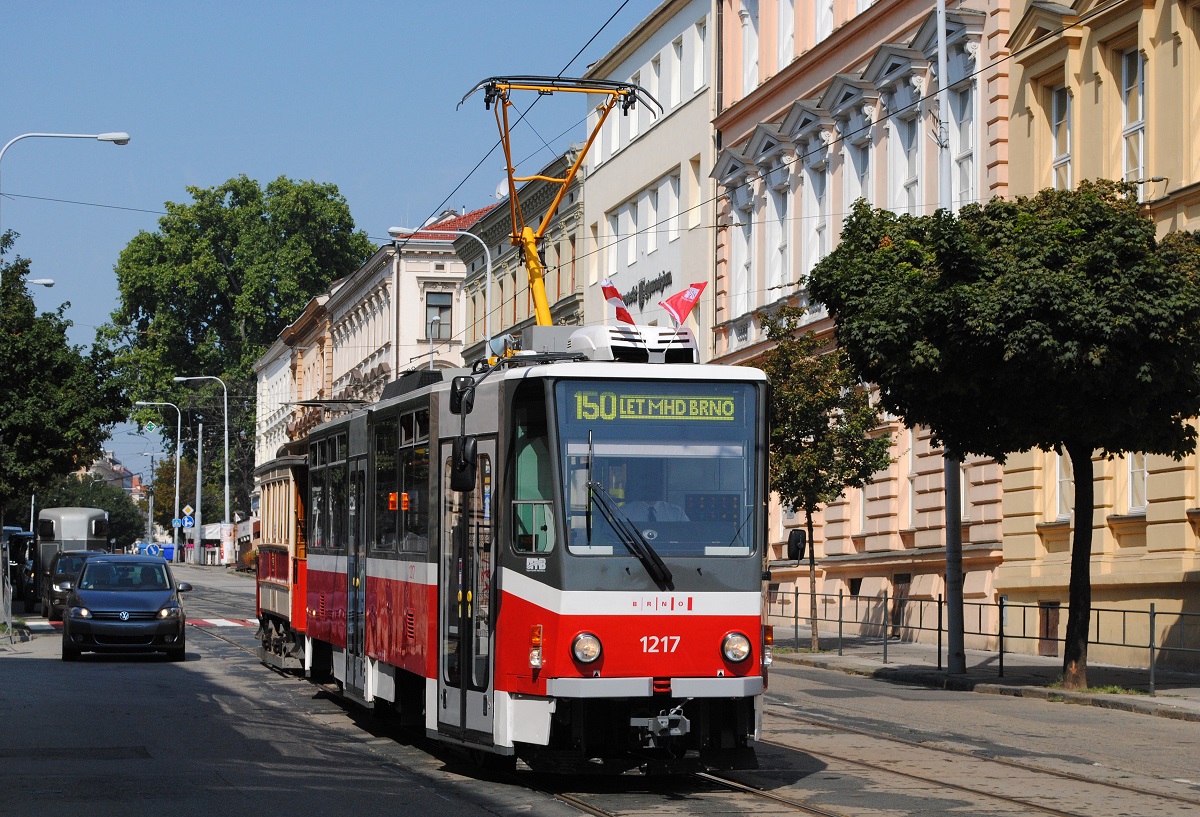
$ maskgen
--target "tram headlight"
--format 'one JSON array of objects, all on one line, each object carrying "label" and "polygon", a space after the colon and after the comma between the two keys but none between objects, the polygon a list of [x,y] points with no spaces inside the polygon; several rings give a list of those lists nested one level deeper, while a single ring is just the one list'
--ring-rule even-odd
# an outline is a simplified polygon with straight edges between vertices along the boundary
[{"label": "tram headlight", "polygon": [[590,664],[600,658],[602,651],[602,646],[598,637],[591,633],[585,632],[577,635],[573,641],[572,648],[575,659],[581,663]]},{"label": "tram headlight", "polygon": [[531,668],[537,669],[542,667],[543,663],[542,646],[543,632],[543,628],[540,624],[531,626],[530,633],[529,664]]},{"label": "tram headlight", "polygon": [[773,625],[764,625],[763,631],[762,666],[769,667],[773,662]]},{"label": "tram headlight", "polygon": [[725,658],[732,662],[740,662],[745,660],[751,655],[751,642],[747,636],[739,632],[731,632],[726,635],[722,642],[722,652]]}]

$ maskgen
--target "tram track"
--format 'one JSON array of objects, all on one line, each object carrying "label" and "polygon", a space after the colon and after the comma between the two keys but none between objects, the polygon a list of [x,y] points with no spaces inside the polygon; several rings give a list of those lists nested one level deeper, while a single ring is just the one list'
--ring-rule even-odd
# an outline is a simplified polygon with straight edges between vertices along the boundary
[{"label": "tram track", "polygon": [[[1200,808],[1200,799],[1123,783],[976,752],[917,741],[866,729],[809,717],[769,705],[768,712],[775,718],[816,727],[834,732],[864,736],[870,739],[980,763],[989,764],[1032,774],[1109,790],[1123,794],[1154,798],[1176,804]],[[789,751],[802,751],[810,755],[866,768],[922,783],[926,783],[1033,809],[1043,813],[1068,817],[1090,817],[1090,815],[1053,808],[1025,798],[1013,797],[999,793],[901,770],[891,765],[870,762],[859,757],[852,757],[769,739],[760,739],[760,743]]]}]

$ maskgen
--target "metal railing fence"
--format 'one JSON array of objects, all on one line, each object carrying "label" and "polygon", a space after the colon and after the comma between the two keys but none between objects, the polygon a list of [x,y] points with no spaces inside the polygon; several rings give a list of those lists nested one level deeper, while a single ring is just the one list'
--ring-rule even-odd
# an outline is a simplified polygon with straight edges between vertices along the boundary
[{"label": "metal railing fence", "polygon": [[[885,591],[879,596],[848,595],[840,591],[836,594],[817,594],[817,623],[837,624],[837,653],[842,656],[848,628],[856,631],[852,636],[881,639],[884,664],[888,663],[888,644],[890,640],[919,641],[921,633],[936,633],[937,667],[941,670],[945,634],[945,599],[891,596]],[[1163,652],[1200,655],[1200,613],[1181,611],[1159,612],[1153,602],[1146,610],[1092,607],[1088,645],[1122,648],[1147,654],[1150,694],[1155,696],[1155,668]],[[964,636],[980,638],[989,643],[994,639],[999,677],[1003,677],[1007,640],[1030,640],[1061,645],[1066,642],[1057,623],[1049,633],[1045,616],[1047,609],[1044,605],[1012,603],[1002,597],[996,602],[964,601]],[[792,620],[794,642],[800,644],[800,623],[810,623],[811,594],[794,587],[790,592],[771,590],[768,596],[767,617]],[[1054,606],[1055,614],[1066,614],[1067,606]]]}]

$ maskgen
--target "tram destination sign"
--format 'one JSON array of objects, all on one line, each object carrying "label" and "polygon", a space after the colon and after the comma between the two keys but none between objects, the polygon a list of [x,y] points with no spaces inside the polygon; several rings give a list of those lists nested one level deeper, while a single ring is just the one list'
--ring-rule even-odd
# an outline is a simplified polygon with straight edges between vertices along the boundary
[{"label": "tram destination sign", "polygon": [[692,421],[736,421],[739,400],[732,396],[711,396],[624,394],[618,391],[580,391],[575,393],[575,419],[586,421],[646,420],[661,421],[679,420]]}]

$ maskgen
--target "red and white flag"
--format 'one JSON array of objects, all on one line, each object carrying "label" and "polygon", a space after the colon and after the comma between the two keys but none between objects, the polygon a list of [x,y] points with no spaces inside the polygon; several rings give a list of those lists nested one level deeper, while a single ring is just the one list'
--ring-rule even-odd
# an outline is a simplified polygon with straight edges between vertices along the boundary
[{"label": "red and white flag", "polygon": [[692,310],[706,286],[706,282],[690,285],[687,289],[658,303],[672,316],[677,325],[682,325]]},{"label": "red and white flag", "polygon": [[607,302],[615,308],[617,321],[618,320],[631,325],[635,323],[617,289],[607,277],[601,281],[602,293]]}]

